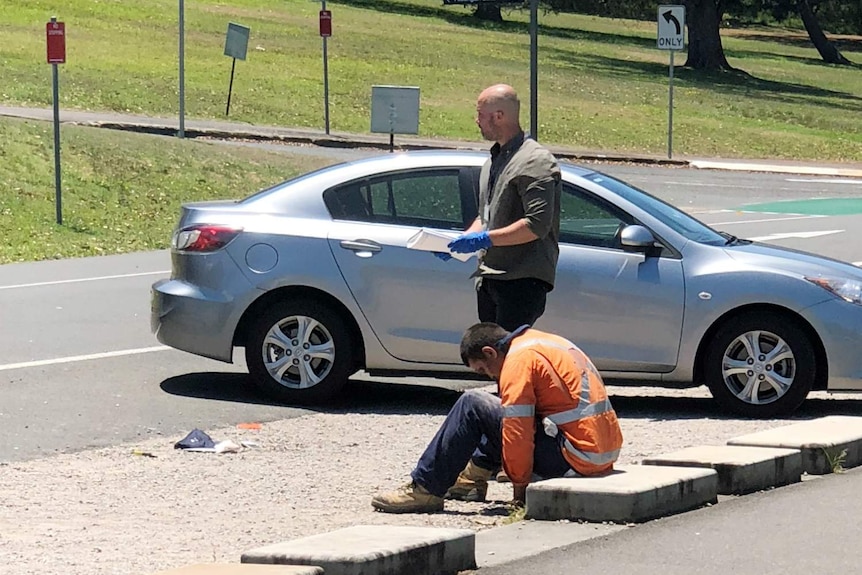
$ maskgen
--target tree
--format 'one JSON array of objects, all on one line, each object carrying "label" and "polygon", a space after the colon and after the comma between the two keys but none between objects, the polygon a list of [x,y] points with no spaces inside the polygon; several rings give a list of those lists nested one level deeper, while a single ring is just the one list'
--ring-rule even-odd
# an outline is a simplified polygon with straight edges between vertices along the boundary
[{"label": "tree", "polygon": [[686,16],[688,27],[688,57],[684,66],[700,70],[730,70],[734,69],[728,62],[724,53],[719,30],[723,16],[725,2],[721,0],[686,0]]},{"label": "tree", "polygon": [[479,0],[476,5],[476,8],[473,15],[477,18],[483,20],[495,22],[502,22],[503,20],[499,3]]},{"label": "tree", "polygon": [[828,40],[821,27],[809,0],[798,0],[798,8],[805,27],[812,42],[825,62],[833,64],[850,65],[853,64],[844,57],[833,43]]}]

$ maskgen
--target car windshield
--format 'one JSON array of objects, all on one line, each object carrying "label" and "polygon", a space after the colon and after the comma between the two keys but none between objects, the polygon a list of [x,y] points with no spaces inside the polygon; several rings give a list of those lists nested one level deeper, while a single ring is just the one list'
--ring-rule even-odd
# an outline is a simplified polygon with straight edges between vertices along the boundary
[{"label": "car windshield", "polygon": [[583,174],[582,177],[613,192],[658,219],[678,233],[691,241],[713,245],[724,245],[728,242],[727,238],[698,220],[669,204],[639,189],[604,174],[593,172],[587,174]]}]

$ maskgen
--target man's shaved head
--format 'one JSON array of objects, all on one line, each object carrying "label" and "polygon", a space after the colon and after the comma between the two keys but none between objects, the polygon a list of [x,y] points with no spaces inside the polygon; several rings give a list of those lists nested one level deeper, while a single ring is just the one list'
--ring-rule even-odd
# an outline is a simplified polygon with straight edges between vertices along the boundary
[{"label": "man's shaved head", "polygon": [[504,144],[521,131],[519,117],[520,101],[516,92],[512,86],[505,84],[497,84],[487,88],[481,92],[477,100],[477,123],[485,139]]}]

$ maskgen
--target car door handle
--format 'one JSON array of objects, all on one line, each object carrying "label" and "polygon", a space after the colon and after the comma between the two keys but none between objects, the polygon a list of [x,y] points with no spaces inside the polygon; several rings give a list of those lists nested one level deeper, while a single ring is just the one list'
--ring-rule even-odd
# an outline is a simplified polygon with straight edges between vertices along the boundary
[{"label": "car door handle", "polygon": [[382,246],[378,243],[371,240],[366,240],[362,239],[360,240],[344,240],[340,242],[342,248],[358,252],[362,251],[367,252],[379,252],[382,250]]}]

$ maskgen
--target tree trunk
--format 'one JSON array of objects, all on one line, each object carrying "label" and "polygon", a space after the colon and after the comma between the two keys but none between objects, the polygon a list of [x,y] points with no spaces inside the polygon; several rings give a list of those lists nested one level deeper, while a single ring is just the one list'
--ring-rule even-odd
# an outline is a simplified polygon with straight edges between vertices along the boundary
[{"label": "tree trunk", "polygon": [[825,62],[833,64],[851,65],[851,62],[845,58],[835,46],[828,40],[807,0],[799,0],[798,4],[800,13],[805,27],[812,42]]},{"label": "tree trunk", "polygon": [[474,15],[475,17],[482,20],[497,22],[502,22],[503,20],[500,8],[500,4],[494,2],[482,1],[481,0],[477,3]]},{"label": "tree trunk", "polygon": [[684,66],[700,70],[733,70],[725,57],[719,31],[722,14],[718,0],[687,0],[686,5],[688,29],[688,57]]}]

